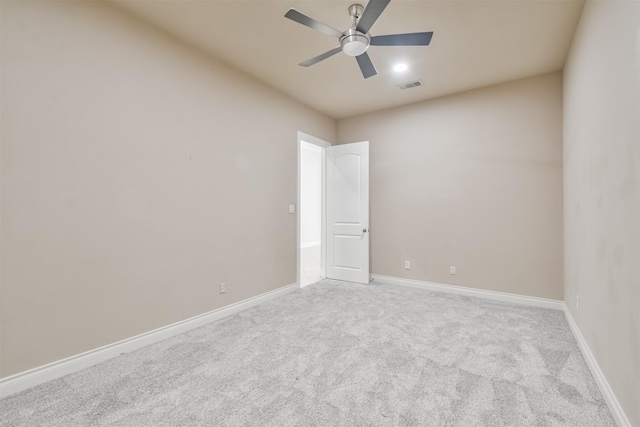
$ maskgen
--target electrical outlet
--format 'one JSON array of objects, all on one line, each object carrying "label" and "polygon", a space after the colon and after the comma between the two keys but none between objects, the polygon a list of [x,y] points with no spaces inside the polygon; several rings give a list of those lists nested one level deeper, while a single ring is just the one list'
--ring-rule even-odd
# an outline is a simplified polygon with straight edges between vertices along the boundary
[{"label": "electrical outlet", "polygon": [[222,294],[226,293],[226,282],[222,282],[221,284],[220,282],[220,294]]},{"label": "electrical outlet", "polygon": [[405,261],[404,263],[404,267],[406,270],[410,270],[411,269],[411,265],[410,261]]},{"label": "electrical outlet", "polygon": [[579,312],[580,308],[580,299],[579,295],[577,296],[576,297],[576,308]]},{"label": "electrical outlet", "polygon": [[456,267],[454,266],[450,266],[450,273],[451,275],[455,275],[456,273]]}]

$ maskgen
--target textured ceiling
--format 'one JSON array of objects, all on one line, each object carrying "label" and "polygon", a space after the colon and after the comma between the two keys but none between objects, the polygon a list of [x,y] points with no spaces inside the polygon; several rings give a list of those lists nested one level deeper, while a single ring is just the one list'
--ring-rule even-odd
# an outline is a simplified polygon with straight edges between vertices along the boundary
[{"label": "textured ceiling", "polygon": [[[364,80],[354,58],[340,53],[309,68],[299,67],[298,63],[339,45],[336,39],[284,18],[286,11],[292,7],[313,18],[342,31],[352,24],[347,9],[354,1],[300,0],[258,1],[236,0],[115,0],[117,4],[187,43],[194,45],[222,61],[335,118],[341,118],[558,70],[562,70],[583,6],[583,0],[508,0],[494,1],[472,0],[393,0],[370,31],[372,35],[433,31],[433,39],[428,47],[391,47],[371,46],[368,52],[379,74]],[[399,91],[396,85],[417,79],[423,80],[424,86]],[[409,69],[401,73],[394,72],[391,67],[398,62],[405,62]]]}]

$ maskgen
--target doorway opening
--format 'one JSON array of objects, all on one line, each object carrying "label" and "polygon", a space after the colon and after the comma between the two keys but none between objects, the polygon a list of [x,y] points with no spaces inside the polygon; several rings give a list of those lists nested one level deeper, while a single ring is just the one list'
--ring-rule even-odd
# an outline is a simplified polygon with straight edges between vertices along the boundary
[{"label": "doorway opening", "polygon": [[325,148],[331,144],[306,134],[299,132],[298,139],[298,244],[298,283],[303,287],[325,278],[325,240],[324,236],[325,198],[324,178],[325,162]]}]

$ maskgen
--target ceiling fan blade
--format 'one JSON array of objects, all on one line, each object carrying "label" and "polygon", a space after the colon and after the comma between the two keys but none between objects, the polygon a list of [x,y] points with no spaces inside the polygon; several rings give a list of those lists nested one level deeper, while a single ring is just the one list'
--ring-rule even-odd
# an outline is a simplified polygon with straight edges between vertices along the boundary
[{"label": "ceiling fan blade", "polygon": [[330,36],[337,37],[341,37],[343,33],[334,28],[313,19],[301,13],[294,9],[289,9],[285,15],[285,17],[301,24],[309,27]]},{"label": "ceiling fan blade", "polygon": [[366,79],[370,77],[375,76],[377,72],[370,58],[366,52],[356,57],[358,63],[364,78]]},{"label": "ceiling fan blade", "polygon": [[391,0],[370,0],[358,22],[356,30],[365,34],[368,33],[371,28],[384,10],[387,6]]},{"label": "ceiling fan blade", "polygon": [[343,49],[339,46],[335,48],[322,54],[315,57],[307,60],[297,65],[308,67],[315,64],[336,54],[340,52]]},{"label": "ceiling fan blade", "polygon": [[371,37],[370,45],[381,46],[424,46],[429,45],[433,34],[433,32],[423,32],[419,33],[398,34],[375,36]]}]

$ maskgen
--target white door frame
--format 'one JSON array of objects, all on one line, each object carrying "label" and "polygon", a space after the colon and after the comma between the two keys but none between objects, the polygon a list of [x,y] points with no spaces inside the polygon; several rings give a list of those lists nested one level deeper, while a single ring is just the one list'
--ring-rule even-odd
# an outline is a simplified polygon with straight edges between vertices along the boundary
[{"label": "white door frame", "polygon": [[321,147],[321,170],[322,176],[321,180],[322,184],[321,197],[321,255],[321,273],[322,277],[326,277],[325,263],[326,261],[326,246],[325,225],[326,187],[325,183],[326,165],[326,157],[325,148],[331,146],[331,143],[305,133],[298,130],[297,139],[297,148],[298,152],[297,159],[298,164],[297,171],[297,207],[296,211],[297,223],[297,245],[296,249],[297,263],[296,282],[300,287],[301,281],[300,273],[301,269],[301,142],[304,141]]}]

